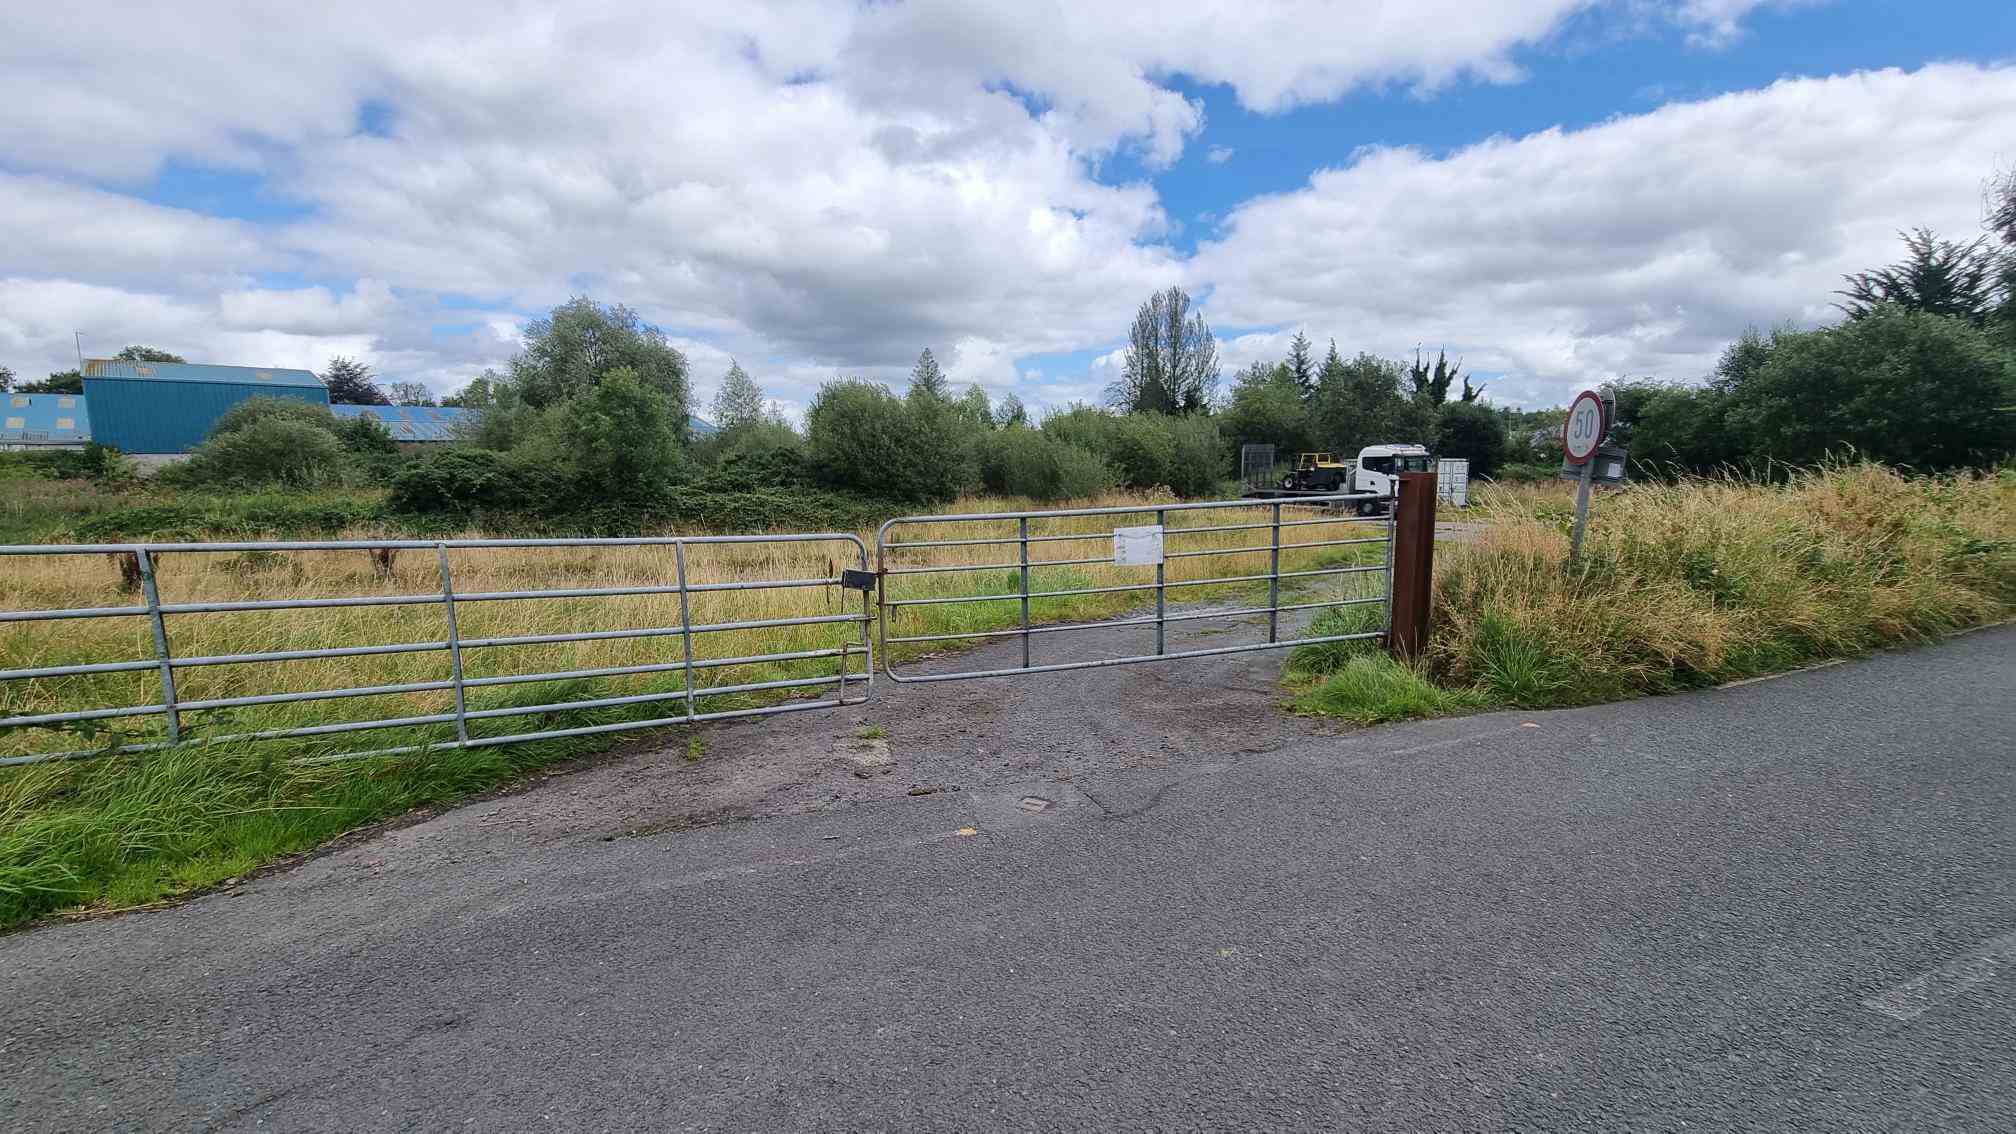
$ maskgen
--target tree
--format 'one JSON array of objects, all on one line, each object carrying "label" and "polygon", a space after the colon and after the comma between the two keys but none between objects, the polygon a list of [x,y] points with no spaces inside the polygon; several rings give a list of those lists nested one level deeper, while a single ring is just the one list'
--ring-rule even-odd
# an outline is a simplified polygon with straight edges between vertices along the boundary
[{"label": "tree", "polygon": [[1362,353],[1348,362],[1341,359],[1333,342],[1319,375],[1318,390],[1311,404],[1312,439],[1325,449],[1352,456],[1368,444],[1425,441],[1433,422],[1434,408],[1402,393],[1402,379],[1408,372],[1401,364]]},{"label": "tree", "polygon": [[114,356],[115,360],[133,362],[186,363],[186,359],[178,355],[152,347],[136,345],[129,345],[121,350]]},{"label": "tree", "polygon": [[918,360],[913,368],[908,395],[912,400],[935,400],[941,402],[950,401],[949,380],[944,374],[928,346],[921,352]]},{"label": "tree", "polygon": [[1727,421],[1750,459],[1807,465],[1848,449],[1875,460],[1927,470],[1985,466],[2007,458],[2016,448],[2016,415],[2000,409],[2016,402],[2016,363],[1989,335],[1960,318],[1887,306],[1841,325],[1808,332],[1780,330],[1748,351],[1741,367],[1717,387],[1726,399]]},{"label": "tree", "polygon": [[389,383],[389,392],[391,403],[401,406],[432,406],[436,404],[429,390],[424,384],[410,381]]},{"label": "tree", "polygon": [[1997,172],[1987,186],[1987,227],[2001,242],[1997,278],[2001,304],[1998,316],[2003,343],[2016,351],[2016,165]]},{"label": "tree", "polygon": [[82,374],[76,370],[53,372],[44,380],[20,384],[15,392],[28,393],[83,394]]},{"label": "tree", "polygon": [[1489,478],[1497,471],[1505,450],[1505,432],[1500,416],[1488,409],[1467,401],[1445,407],[1437,418],[1433,450],[1437,456],[1468,459],[1470,475]]},{"label": "tree", "polygon": [[1297,389],[1305,399],[1314,394],[1317,382],[1317,368],[1312,352],[1313,348],[1305,333],[1299,330],[1291,343],[1289,353],[1284,363]]},{"label": "tree", "polygon": [[991,430],[994,426],[993,409],[984,388],[977,383],[972,383],[956,404],[957,412],[980,430]]},{"label": "tree", "polygon": [[1299,381],[1294,375],[1292,354],[1289,361],[1274,365],[1256,361],[1237,376],[1220,424],[1232,445],[1267,444],[1275,446],[1278,459],[1287,460],[1311,446],[1310,414]]},{"label": "tree", "polygon": [[1029,426],[1029,418],[1025,405],[1019,397],[1012,392],[1005,396],[995,408],[995,423],[999,429],[1023,428]]},{"label": "tree", "polygon": [[1461,403],[1476,403],[1486,388],[1486,384],[1479,384],[1473,387],[1469,375],[1461,375],[1462,384],[1460,398]]},{"label": "tree", "polygon": [[689,409],[688,367],[685,357],[669,343],[661,329],[643,322],[635,312],[620,304],[605,307],[585,297],[577,297],[527,325],[522,352],[511,361],[507,399],[542,409],[588,393],[608,372],[628,367],[637,379],[666,397],[678,441],[683,441]]},{"label": "tree", "polygon": [[571,403],[560,417],[560,435],[570,462],[576,491],[586,499],[647,501],[660,494],[678,478],[681,461],[670,398],[628,367],[618,367],[602,375],[591,390]]},{"label": "tree", "polygon": [[713,424],[724,434],[765,421],[765,399],[763,389],[732,359],[712,406]]},{"label": "tree", "polygon": [[361,362],[340,356],[331,359],[321,377],[328,390],[331,404],[378,405],[390,405],[390,399],[373,382],[370,368]]},{"label": "tree", "polygon": [[1611,436],[1630,450],[1632,466],[1663,476],[1686,472],[1704,473],[1743,465],[1748,456],[1741,439],[1727,421],[1729,398],[1717,388],[1644,381],[1616,384],[1618,415]]},{"label": "tree", "polygon": [[1127,412],[1195,413],[1207,410],[1216,389],[1220,371],[1216,341],[1201,314],[1192,314],[1190,296],[1174,286],[1142,303],[1131,329],[1122,375],[1108,390],[1109,403]]},{"label": "tree", "polygon": [[1412,395],[1415,400],[1431,407],[1440,406],[1446,402],[1449,389],[1458,375],[1461,361],[1453,367],[1446,361],[1446,352],[1440,352],[1432,368],[1424,364],[1417,347],[1416,359],[1408,368],[1407,374]]},{"label": "tree", "polygon": [[807,453],[810,463],[826,483],[884,499],[925,504],[949,501],[976,480],[968,443],[972,434],[941,403],[897,397],[880,385],[851,379],[823,384],[807,412]]},{"label": "tree", "polygon": [[4,365],[0,365],[0,393],[11,391],[16,373]]},{"label": "tree", "polygon": [[2016,165],[1995,172],[1986,186],[1986,227],[2000,238],[2006,246],[2016,248]]},{"label": "tree", "polygon": [[1866,318],[1889,304],[1910,311],[1960,318],[1977,327],[1985,327],[2001,306],[2002,261],[1984,236],[1964,245],[1939,239],[1928,229],[1920,228],[1900,234],[1907,247],[1906,259],[1888,266],[1843,277],[1849,286],[1837,292],[1844,300],[1837,305],[1852,321]]},{"label": "tree", "polygon": [[487,369],[458,391],[441,399],[442,406],[476,409],[486,409],[496,404],[502,380],[494,371]]}]

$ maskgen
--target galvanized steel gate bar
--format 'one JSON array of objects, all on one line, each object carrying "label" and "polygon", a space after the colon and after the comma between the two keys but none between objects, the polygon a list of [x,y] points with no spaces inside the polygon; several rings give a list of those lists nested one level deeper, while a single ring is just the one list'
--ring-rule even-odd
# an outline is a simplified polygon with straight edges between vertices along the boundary
[{"label": "galvanized steel gate bar", "polygon": [[[1341,493],[1274,501],[1234,500],[1138,507],[1115,507],[901,517],[885,522],[877,532],[879,633],[884,675],[900,683],[948,681],[1080,669],[1240,653],[1322,643],[1383,638],[1391,629],[1393,501],[1367,493]],[[1154,582],[1053,590],[1031,590],[1031,570],[1115,563],[1114,555],[1055,559],[1030,559],[1030,545],[1114,539],[1112,530],[1087,534],[1030,533],[1031,522],[1086,517],[1153,516],[1165,539],[1207,533],[1269,529],[1270,541],[1261,545],[1167,551],[1154,567]],[[945,672],[903,674],[895,668],[892,645],[1009,639],[1021,640],[1021,665]],[[1153,626],[1156,652],[1047,664],[1032,664],[1031,642],[1035,635]],[[1019,601],[1019,625],[1004,629],[892,635],[899,612],[909,608]],[[1155,616],[1044,624],[1031,623],[1030,601],[1034,599],[1154,591]],[[1016,571],[1020,589],[1006,593],[913,598],[893,597],[888,592],[892,576]],[[1267,642],[1170,652],[1165,630],[1169,623],[1239,619],[1267,615]],[[1280,637],[1281,613],[1374,604],[1385,606],[1382,629],[1355,633]],[[1282,604],[1281,580],[1374,573],[1384,575],[1379,596]],[[1167,595],[1172,588],[1266,583],[1267,605],[1168,614]],[[1283,550],[1383,544],[1381,563],[1286,571],[1280,570]],[[1266,573],[1168,580],[1166,561],[1261,553],[1270,556]],[[908,549],[1017,546],[1016,562],[894,566],[891,560]],[[1009,523],[1015,523],[1015,534],[948,539],[890,540],[890,533],[905,526]],[[1264,521],[1169,528],[1168,514],[1226,509],[1272,510]],[[1362,538],[1282,542],[1282,528],[1346,524],[1378,525],[1379,534]],[[1325,511],[1357,510],[1359,515],[1335,514],[1306,518],[1311,507]],[[1292,518],[1283,519],[1283,508],[1293,509]]]},{"label": "galvanized steel gate bar", "polygon": [[[157,716],[166,724],[163,740],[70,750],[0,756],[0,766],[163,750],[187,741],[213,744],[329,736],[386,728],[454,725],[454,738],[319,757],[328,759],[405,754],[439,748],[478,747],[860,704],[872,693],[871,595],[861,592],[861,612],[692,624],[690,596],[706,592],[849,586],[846,572],[838,576],[697,583],[688,580],[687,548],[715,545],[837,542],[850,545],[862,576],[869,570],[866,541],[848,532],[809,534],[635,538],[300,541],[0,546],[0,557],[113,555],[132,562],[145,605],[0,611],[0,625],[78,619],[145,618],[151,624],[152,658],[0,670],[0,689],[10,682],[111,673],[157,671],[161,698],[157,703],[0,717],[0,731]],[[156,566],[163,555],[324,551],[391,552],[404,549],[436,551],[441,582],[440,592],[196,603],[163,602]],[[377,606],[440,606],[447,636],[439,640],[208,656],[174,656],[169,618],[212,613],[367,607]],[[448,558],[452,549],[670,547],[674,581],[661,585],[471,592],[456,590]],[[190,700],[178,697],[176,673],[194,667],[269,663],[422,652],[447,653],[450,673],[442,680]],[[661,594],[679,595],[679,625],[470,639],[460,636],[457,604]],[[187,714],[208,710],[422,692],[452,692],[454,711],[190,738]],[[463,665],[466,652],[483,648],[679,636],[683,653],[679,661],[468,678]],[[668,672],[684,674],[680,690],[471,711],[465,694],[473,688]],[[695,659],[694,635],[822,624],[858,625],[859,639],[832,648]],[[681,701],[680,715],[472,738],[469,721],[654,703]],[[835,672],[821,676],[696,687],[696,670],[837,658]],[[736,710],[699,712],[698,698],[834,685],[830,697]],[[854,655],[862,657],[862,670],[849,670]]]}]

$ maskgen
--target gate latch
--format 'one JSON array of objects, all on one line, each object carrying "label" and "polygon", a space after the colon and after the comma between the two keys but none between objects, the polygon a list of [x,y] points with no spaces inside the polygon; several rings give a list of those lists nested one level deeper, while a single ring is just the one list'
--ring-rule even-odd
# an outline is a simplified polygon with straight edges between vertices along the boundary
[{"label": "gate latch", "polygon": [[851,569],[842,569],[840,579],[840,587],[859,590],[865,593],[874,591],[878,577],[875,572]]}]

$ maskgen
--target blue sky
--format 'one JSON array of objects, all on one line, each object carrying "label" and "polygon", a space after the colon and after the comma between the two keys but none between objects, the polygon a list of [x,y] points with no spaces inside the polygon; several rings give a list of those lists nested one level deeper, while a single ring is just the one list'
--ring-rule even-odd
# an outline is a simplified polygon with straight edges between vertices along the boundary
[{"label": "blue sky", "polygon": [[[918,349],[931,345],[955,377],[1044,406],[1098,396],[1134,305],[1164,285],[1188,288],[1221,335],[1228,369],[1277,354],[1294,331],[1387,355],[1447,345],[1514,404],[1552,403],[1581,383],[1626,372],[1689,380],[1745,325],[1825,320],[1834,279],[1892,255],[1895,229],[1920,224],[1971,236],[1982,178],[2016,160],[2016,22],[2003,5],[1739,0],[1521,0],[1277,6],[1205,0],[1142,22],[1133,9],[1015,3],[624,5],[588,13],[529,0],[503,8],[368,1],[339,11],[257,11],[204,2],[115,22],[26,10],[0,52],[0,208],[18,227],[0,256],[0,363],[28,375],[64,362],[74,329],[100,354],[143,341],[209,361],[318,366],[338,352],[445,391],[510,356],[521,323],[576,291],[634,306],[687,350],[703,403],[732,356],[791,409],[836,373],[899,380]],[[119,58],[166,59],[153,85],[120,82]]]}]

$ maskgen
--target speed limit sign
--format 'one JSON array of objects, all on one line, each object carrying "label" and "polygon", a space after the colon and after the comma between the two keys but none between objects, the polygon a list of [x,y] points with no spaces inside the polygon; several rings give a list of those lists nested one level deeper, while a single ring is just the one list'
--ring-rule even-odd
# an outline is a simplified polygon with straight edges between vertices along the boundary
[{"label": "speed limit sign", "polygon": [[1563,445],[1566,459],[1573,464],[1583,464],[1596,454],[1607,432],[1603,399],[1595,390],[1583,390],[1572,402],[1563,427]]}]

